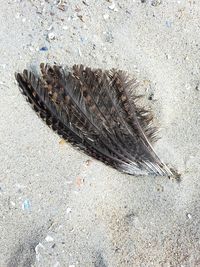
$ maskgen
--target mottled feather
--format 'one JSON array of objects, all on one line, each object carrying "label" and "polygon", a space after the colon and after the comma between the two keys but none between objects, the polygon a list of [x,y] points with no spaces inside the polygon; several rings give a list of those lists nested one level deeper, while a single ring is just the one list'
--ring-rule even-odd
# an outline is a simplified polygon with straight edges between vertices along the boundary
[{"label": "mottled feather", "polygon": [[135,79],[130,80],[125,72],[113,69],[109,71],[103,71],[100,69],[93,69],[80,65],[76,65],[70,70],[57,65],[51,66],[42,64],[40,66],[42,75],[37,76],[30,71],[24,70],[22,74],[16,72],[16,78],[23,94],[24,94],[36,112],[46,123],[49,126],[61,136],[75,146],[79,148],[89,155],[123,172],[134,175],[164,175],[171,176],[172,174],[165,164],[160,160],[154,151],[151,144],[156,140],[156,128],[152,126],[153,115],[149,110],[139,107],[137,103],[139,96],[136,95],[135,90],[137,83]]}]

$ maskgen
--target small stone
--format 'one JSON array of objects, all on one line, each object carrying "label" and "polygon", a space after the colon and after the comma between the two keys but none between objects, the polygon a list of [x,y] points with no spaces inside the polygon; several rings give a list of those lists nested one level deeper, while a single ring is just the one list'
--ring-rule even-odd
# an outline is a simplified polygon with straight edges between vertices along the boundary
[{"label": "small stone", "polygon": [[157,191],[159,192],[163,192],[164,191],[164,187],[160,185],[157,186]]},{"label": "small stone", "polygon": [[170,21],[166,21],[165,23],[168,28],[171,28],[172,24],[172,22]]},{"label": "small stone", "polygon": [[115,3],[114,2],[108,7],[111,11],[112,10],[116,12],[119,10],[117,9]]},{"label": "small stone", "polygon": [[108,8],[112,10],[114,10],[115,6],[115,5],[114,1]]},{"label": "small stone", "polygon": [[66,25],[61,28],[64,30],[68,30],[68,25],[67,27]]},{"label": "small stone", "polygon": [[171,59],[172,58],[170,54],[166,54],[166,59]]},{"label": "small stone", "polygon": [[197,83],[195,87],[196,92],[197,91],[200,91],[200,83]]},{"label": "small stone", "polygon": [[48,51],[48,48],[46,47],[42,47],[41,46],[40,51]]},{"label": "small stone", "polygon": [[85,22],[83,15],[77,15],[78,18],[83,22]]},{"label": "small stone", "polygon": [[51,31],[53,29],[53,25],[50,25],[48,29],[46,30]]},{"label": "small stone", "polygon": [[105,41],[109,43],[113,43],[114,39],[114,38],[111,32],[107,31],[109,32],[104,32],[105,36]]},{"label": "small stone", "polygon": [[77,6],[76,6],[75,10],[77,13],[81,11],[81,8]]},{"label": "small stone", "polygon": [[78,53],[80,57],[82,57],[82,53],[79,47],[78,49]]},{"label": "small stone", "polygon": [[20,15],[21,14],[17,12],[15,16],[16,19],[19,19]]},{"label": "small stone", "polygon": [[91,160],[87,160],[85,163],[86,166],[88,166],[93,162]]},{"label": "small stone", "polygon": [[153,100],[154,98],[154,93],[150,93],[149,97],[148,95],[148,100]]},{"label": "small stone", "polygon": [[14,207],[16,206],[15,202],[11,201],[10,200],[10,204]]},{"label": "small stone", "polygon": [[192,219],[192,215],[189,213],[186,214],[187,218],[191,220]]},{"label": "small stone", "polygon": [[67,9],[67,7],[64,1],[62,0],[60,0],[58,4],[57,5],[58,9],[63,10],[61,11],[66,11]]},{"label": "small stone", "polygon": [[162,0],[152,0],[151,3],[152,6],[157,6],[161,4],[162,2]]},{"label": "small stone", "polygon": [[62,145],[66,144],[66,141],[63,139],[62,138],[59,142],[60,145]]},{"label": "small stone", "polygon": [[31,205],[30,200],[26,199],[26,201],[25,199],[22,205],[22,209],[26,211],[29,211],[31,209]]},{"label": "small stone", "polygon": [[67,215],[68,214],[71,213],[72,209],[68,207],[66,210]]},{"label": "small stone", "polygon": [[29,49],[32,53],[34,51],[34,47],[30,46],[29,45]]},{"label": "small stone", "polygon": [[82,2],[84,5],[89,6],[89,5],[86,1],[82,1]]},{"label": "small stone", "polygon": [[103,16],[104,20],[108,20],[109,19],[109,15],[108,14],[104,14]]},{"label": "small stone", "polygon": [[54,40],[55,40],[55,34],[53,32],[49,32],[51,33],[48,33],[47,38],[49,41]]},{"label": "small stone", "polygon": [[49,235],[47,235],[45,239],[47,242],[52,242],[54,239]]},{"label": "small stone", "polygon": [[66,9],[65,5],[59,5],[58,8],[59,9],[63,11],[67,10]]},{"label": "small stone", "polygon": [[42,248],[43,251],[45,248],[42,243],[38,243],[38,245],[36,245],[35,250],[36,255],[36,259],[39,263],[41,256],[40,252]]}]

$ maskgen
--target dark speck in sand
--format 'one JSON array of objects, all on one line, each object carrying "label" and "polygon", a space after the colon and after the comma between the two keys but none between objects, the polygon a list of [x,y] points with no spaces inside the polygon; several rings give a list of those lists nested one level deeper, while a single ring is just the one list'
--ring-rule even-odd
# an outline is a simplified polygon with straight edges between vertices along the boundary
[{"label": "dark speck in sand", "polygon": [[42,47],[41,46],[40,51],[48,51],[48,48],[46,47]]}]

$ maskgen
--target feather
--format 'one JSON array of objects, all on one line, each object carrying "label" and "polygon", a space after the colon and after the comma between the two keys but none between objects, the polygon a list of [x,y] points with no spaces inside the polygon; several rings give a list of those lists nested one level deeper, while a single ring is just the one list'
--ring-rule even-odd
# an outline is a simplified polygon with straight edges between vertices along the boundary
[{"label": "feather", "polygon": [[139,96],[136,96],[135,89],[137,85],[136,80],[130,80],[126,73],[120,70],[113,69],[108,71],[103,71],[100,69],[93,69],[80,65],[76,65],[70,70],[57,65],[49,66],[51,65],[40,64],[41,75],[37,77],[33,72],[26,70],[21,73],[16,73],[15,76],[22,93],[25,95],[27,100],[32,106],[35,111],[46,123],[50,127],[66,140],[89,155],[122,172],[134,175],[161,175],[171,176],[172,174],[168,168],[159,158],[153,149],[151,144],[156,140],[156,128],[152,126],[152,122],[153,116],[150,111],[138,106]]}]

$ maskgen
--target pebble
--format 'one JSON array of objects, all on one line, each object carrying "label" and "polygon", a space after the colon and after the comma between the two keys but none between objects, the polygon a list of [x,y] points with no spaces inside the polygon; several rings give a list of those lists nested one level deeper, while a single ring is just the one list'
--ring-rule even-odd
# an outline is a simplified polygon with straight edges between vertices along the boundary
[{"label": "pebble", "polygon": [[34,50],[34,47],[30,46],[28,47],[31,52],[35,51]]},{"label": "pebble", "polygon": [[20,13],[17,12],[15,16],[16,20],[17,19],[20,17]]},{"label": "pebble", "polygon": [[151,3],[152,6],[157,6],[161,4],[162,2],[162,0],[152,0]]},{"label": "pebble", "polygon": [[165,23],[168,28],[170,28],[172,26],[172,22],[170,21],[166,21]]},{"label": "pebble", "polygon": [[188,219],[192,219],[192,215],[190,213],[186,213],[188,214],[186,215]]},{"label": "pebble", "polygon": [[68,207],[66,210],[67,215],[68,214],[71,213],[72,209]]},{"label": "pebble", "polygon": [[115,6],[115,5],[114,1],[108,8],[112,10],[114,10]]},{"label": "pebble", "polygon": [[82,57],[82,53],[79,47],[78,49],[78,53],[80,57]]},{"label": "pebble", "polygon": [[108,20],[109,19],[109,15],[108,14],[104,14],[103,16],[104,20]]},{"label": "pebble", "polygon": [[45,248],[42,243],[39,242],[37,246],[35,247],[36,259],[39,263],[41,257],[40,252],[41,249],[45,249]]},{"label": "pebble", "polygon": [[42,47],[41,46],[40,51],[48,51],[48,48],[46,47]]},{"label": "pebble", "polygon": [[55,34],[53,32],[49,32],[51,33],[48,33],[47,38],[49,41],[54,40],[55,40]]},{"label": "pebble", "polygon": [[195,88],[196,91],[200,91],[200,83],[197,83],[196,87]]},{"label": "pebble", "polygon": [[48,29],[46,30],[51,31],[53,29],[53,25],[50,25]]},{"label": "pebble", "polygon": [[54,239],[49,235],[47,235],[45,239],[47,242],[52,242]]},{"label": "pebble", "polygon": [[108,7],[111,11],[112,10],[116,12],[119,10],[117,9],[115,3],[114,2]]},{"label": "pebble", "polygon": [[10,204],[14,207],[16,206],[15,202],[11,201],[10,200]]},{"label": "pebble", "polygon": [[69,27],[65,25],[65,26],[62,27],[63,30],[68,30]]},{"label": "pebble", "polygon": [[22,205],[22,209],[28,211],[30,210],[31,206],[30,200],[26,199],[26,201],[25,199]]},{"label": "pebble", "polygon": [[105,41],[109,43],[113,43],[114,39],[114,38],[111,32],[109,30],[108,32],[104,32],[105,36]]}]

